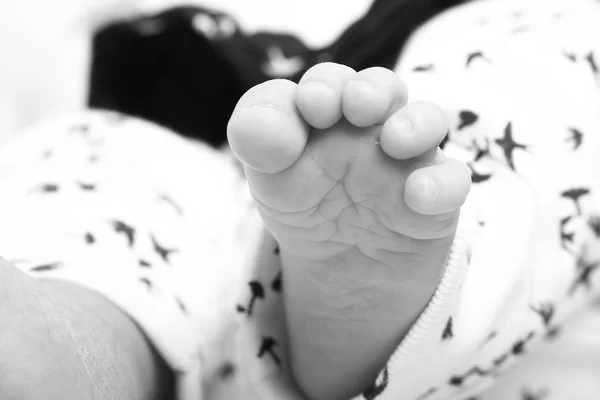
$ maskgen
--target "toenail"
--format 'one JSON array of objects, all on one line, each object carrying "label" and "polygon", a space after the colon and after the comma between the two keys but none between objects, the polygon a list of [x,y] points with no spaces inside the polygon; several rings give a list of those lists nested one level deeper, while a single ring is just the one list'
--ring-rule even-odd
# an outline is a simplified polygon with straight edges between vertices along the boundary
[{"label": "toenail", "polygon": [[259,103],[257,104],[253,104],[242,108],[243,111],[250,110],[254,110],[258,108],[268,109],[273,110],[281,110],[281,108],[273,104],[269,103]]},{"label": "toenail", "polygon": [[429,200],[435,200],[438,194],[438,186],[436,182],[431,178],[423,178],[422,181],[423,190],[426,196]]},{"label": "toenail", "polygon": [[362,95],[366,95],[368,96],[377,94],[377,89],[373,84],[368,81],[364,80],[355,80],[353,83],[354,89],[359,91]]},{"label": "toenail", "polygon": [[413,132],[413,126],[412,121],[407,118],[403,116],[396,116],[394,119],[394,128],[396,132],[400,135],[407,136],[411,135]]},{"label": "toenail", "polygon": [[322,82],[318,81],[310,81],[308,82],[303,82],[301,85],[304,90],[308,90],[312,94],[318,97],[330,96],[333,91],[329,86]]}]

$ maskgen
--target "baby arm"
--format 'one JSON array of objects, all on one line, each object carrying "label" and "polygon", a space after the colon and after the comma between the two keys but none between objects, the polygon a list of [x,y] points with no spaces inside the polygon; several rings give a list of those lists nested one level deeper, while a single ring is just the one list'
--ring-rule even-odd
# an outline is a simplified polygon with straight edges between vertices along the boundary
[{"label": "baby arm", "polygon": [[[113,113],[92,112],[51,122],[19,135],[18,139],[0,149],[0,232],[1,254],[13,267],[6,264],[4,271],[16,282],[3,303],[10,318],[20,322],[11,333],[14,343],[3,341],[13,352],[13,359],[26,362],[22,369],[12,368],[17,373],[13,385],[20,390],[24,380],[56,380],[64,385],[79,382],[78,393],[87,392],[86,384],[98,392],[110,389],[114,398],[153,398],[165,393],[196,400],[201,396],[201,386],[213,376],[221,377],[220,368],[233,360],[227,351],[231,346],[216,345],[215,341],[230,339],[223,334],[224,320],[233,320],[233,303],[224,292],[230,287],[235,257],[241,250],[234,246],[238,222],[246,206],[234,192],[241,187],[242,179],[235,165],[226,157],[208,149],[193,145],[151,124]],[[29,363],[28,350],[40,348],[43,362]],[[193,185],[185,179],[190,170],[195,171]],[[38,319],[22,317],[29,314],[40,315]],[[206,196],[207,186],[215,196]],[[170,378],[173,374],[176,382],[170,387]],[[27,368],[43,365],[39,371]]]},{"label": "baby arm", "polygon": [[3,398],[14,399],[18,398],[71,399],[104,399],[161,400],[172,391],[172,375],[135,323],[108,300],[88,289],[66,282],[49,280],[39,281],[21,272],[3,259],[0,263],[0,313],[3,322],[0,328],[0,388]]}]

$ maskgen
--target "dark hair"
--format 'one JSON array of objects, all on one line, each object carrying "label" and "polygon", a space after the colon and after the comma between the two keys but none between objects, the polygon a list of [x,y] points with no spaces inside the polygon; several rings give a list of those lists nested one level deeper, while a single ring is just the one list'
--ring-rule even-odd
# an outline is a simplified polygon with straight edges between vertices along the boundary
[{"label": "dark hair", "polygon": [[159,123],[182,135],[200,139],[215,146],[223,144],[226,138],[226,126],[232,111],[242,94],[251,87],[270,78],[262,69],[269,47],[274,45],[282,50],[287,57],[302,57],[305,65],[302,70],[289,78],[297,81],[307,69],[325,57],[329,60],[347,65],[357,70],[373,66],[393,67],[410,35],[422,24],[439,13],[466,0],[374,0],[368,12],[349,27],[328,47],[314,50],[309,48],[296,36],[264,31],[249,36],[239,32],[227,40],[211,40],[194,29],[192,21],[199,12],[216,20],[226,16],[222,13],[199,7],[184,6],[169,9],[155,15],[139,17],[129,21],[117,21],[100,29],[94,37],[89,103],[90,107],[111,109]]},{"label": "dark hair", "polygon": [[400,56],[403,48],[414,31],[420,26],[438,14],[454,6],[464,3],[470,0],[375,0],[366,15],[352,25],[331,45],[327,51],[333,58],[335,62],[342,63],[358,70],[374,66],[393,67]]}]

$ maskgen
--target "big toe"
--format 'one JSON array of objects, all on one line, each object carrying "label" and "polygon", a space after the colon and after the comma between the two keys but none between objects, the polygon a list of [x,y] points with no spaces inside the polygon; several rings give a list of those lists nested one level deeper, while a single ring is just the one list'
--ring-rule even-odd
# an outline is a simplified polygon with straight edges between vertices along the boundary
[{"label": "big toe", "polygon": [[246,166],[265,173],[277,173],[289,168],[300,157],[306,145],[308,136],[308,126],[298,113],[295,98],[297,85],[289,80],[277,79],[260,84],[247,91],[238,102],[227,127],[227,135],[230,147],[234,153]]}]

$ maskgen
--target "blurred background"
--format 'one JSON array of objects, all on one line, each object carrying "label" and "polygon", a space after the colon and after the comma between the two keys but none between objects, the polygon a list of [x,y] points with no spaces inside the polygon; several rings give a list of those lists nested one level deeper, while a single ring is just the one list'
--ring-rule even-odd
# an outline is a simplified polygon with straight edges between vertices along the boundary
[{"label": "blurred background", "polygon": [[62,114],[72,114],[88,107],[109,109],[144,118],[169,128],[184,136],[200,140],[216,147],[225,145],[227,121],[238,99],[249,88],[268,79],[283,78],[297,81],[303,72],[320,61],[340,62],[358,70],[373,66],[393,67],[404,44],[413,28],[432,15],[432,10],[445,8],[459,0],[434,0],[422,6],[419,0],[161,0],[2,0],[0,6],[0,144],[31,124]]},{"label": "blurred background", "polygon": [[251,1],[233,0],[207,0],[184,3],[174,0],[146,0],[139,4],[140,16],[104,25],[96,34],[94,40],[89,103],[94,107],[113,109],[160,123],[186,136],[201,139],[215,146],[224,144],[227,120],[238,99],[250,87],[271,78],[295,79],[315,62],[334,59],[328,48],[352,22],[361,18],[370,6],[370,0],[352,0],[347,2],[310,0],[301,2],[264,0]]}]

